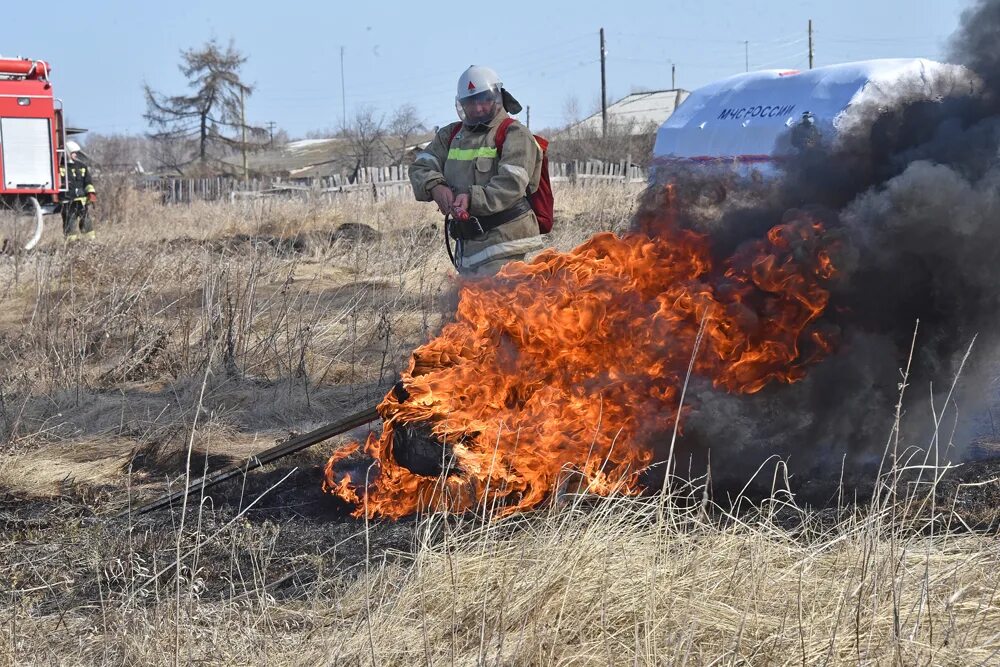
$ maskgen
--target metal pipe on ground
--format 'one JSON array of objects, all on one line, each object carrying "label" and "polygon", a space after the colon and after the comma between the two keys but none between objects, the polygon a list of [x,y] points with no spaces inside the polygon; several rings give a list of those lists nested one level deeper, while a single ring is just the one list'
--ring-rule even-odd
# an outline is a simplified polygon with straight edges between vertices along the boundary
[{"label": "metal pipe on ground", "polygon": [[189,484],[186,488],[165,494],[156,499],[137,508],[131,508],[118,514],[115,518],[121,518],[145,514],[169,506],[184,497],[228,480],[338,435],[342,434],[352,429],[374,421],[380,418],[375,406],[349,416],[339,421],[331,423],[304,434],[293,437],[275,446],[250,457],[242,463],[224,468],[209,474]]}]

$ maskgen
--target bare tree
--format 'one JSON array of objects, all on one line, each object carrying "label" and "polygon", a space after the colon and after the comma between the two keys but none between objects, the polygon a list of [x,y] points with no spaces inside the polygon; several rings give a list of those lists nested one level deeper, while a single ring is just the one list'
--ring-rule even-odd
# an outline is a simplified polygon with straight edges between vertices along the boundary
[{"label": "bare tree", "polygon": [[145,135],[125,134],[103,134],[87,132],[84,151],[85,160],[93,169],[95,185],[99,194],[96,206],[102,223],[113,226],[134,219],[144,208],[144,196],[136,186],[137,176],[151,164],[153,142]]},{"label": "bare tree", "polygon": [[383,116],[377,114],[376,110],[370,106],[364,106],[355,113],[353,120],[343,133],[348,142],[351,157],[356,161],[356,168],[363,168],[375,166],[375,160],[383,143],[385,132],[385,121]]},{"label": "bare tree", "polygon": [[[266,128],[246,125],[244,114],[245,99],[252,94],[254,88],[240,79],[240,69],[247,59],[231,44],[224,50],[212,39],[200,48],[182,50],[179,68],[188,81],[191,93],[170,96],[159,93],[144,84],[147,107],[145,117],[155,131],[150,134],[150,138],[168,143],[172,150],[161,156],[177,162],[165,165],[178,170],[196,160],[205,168],[209,160],[217,160],[225,149],[245,150],[251,146],[247,135],[255,140],[251,147],[257,148],[268,135]],[[190,157],[172,154],[193,139],[198,149],[195,155]]]},{"label": "bare tree", "polygon": [[339,136],[343,136],[346,130],[342,128],[340,130],[330,127],[326,128],[314,129],[306,132],[302,138],[305,139],[331,139]]},{"label": "bare tree", "polygon": [[414,137],[425,130],[425,125],[418,115],[416,108],[410,104],[404,104],[394,111],[385,129],[385,135],[383,145],[392,165],[400,165],[405,161],[407,148]]},{"label": "bare tree", "polygon": [[179,136],[163,136],[149,135],[152,142],[150,155],[152,162],[151,168],[155,171],[165,171],[175,172],[179,176],[184,176],[184,169],[194,161],[191,155],[197,155],[198,149],[197,142],[194,138]]},{"label": "bare tree", "polygon": [[563,107],[563,118],[566,125],[569,126],[578,123],[580,119],[579,99],[575,96],[571,95],[564,100]]},{"label": "bare tree", "polygon": [[90,158],[92,166],[101,170],[102,174],[115,173],[135,173],[143,171],[149,167],[151,156],[151,140],[144,135],[130,134],[102,134],[88,131],[86,138],[85,147],[85,155]]},{"label": "bare tree", "polygon": [[269,148],[281,148],[290,142],[290,138],[288,132],[282,128],[277,128],[272,131],[268,143]]}]

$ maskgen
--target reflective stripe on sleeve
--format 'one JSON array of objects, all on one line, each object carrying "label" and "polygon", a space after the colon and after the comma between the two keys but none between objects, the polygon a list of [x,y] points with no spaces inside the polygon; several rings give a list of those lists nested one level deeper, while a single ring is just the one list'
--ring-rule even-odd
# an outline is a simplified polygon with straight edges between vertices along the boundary
[{"label": "reflective stripe on sleeve", "polygon": [[501,166],[501,171],[507,171],[517,180],[519,187],[523,189],[526,188],[529,181],[529,176],[527,170],[520,166],[509,164],[505,164]]}]

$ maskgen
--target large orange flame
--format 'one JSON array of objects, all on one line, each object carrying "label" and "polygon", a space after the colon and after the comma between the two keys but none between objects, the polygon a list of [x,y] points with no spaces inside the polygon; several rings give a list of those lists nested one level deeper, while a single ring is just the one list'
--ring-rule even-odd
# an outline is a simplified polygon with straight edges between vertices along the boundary
[{"label": "large orange flame", "polygon": [[[334,453],[326,467],[324,489],[357,506],[354,514],[397,518],[425,509],[467,510],[480,507],[501,514],[538,505],[560,484],[597,494],[640,492],[639,474],[653,462],[649,433],[671,429],[678,412],[681,390],[700,329],[704,331],[692,373],[710,379],[718,390],[753,394],[772,382],[792,383],[804,376],[806,366],[828,354],[834,341],[816,322],[830,296],[823,284],[836,272],[831,257],[836,243],[826,238],[822,224],[802,214],[771,229],[766,238],[746,244],[717,268],[712,264],[707,237],[654,218],[644,222],[644,231],[623,236],[601,233],[570,252],[545,251],[530,263],[507,265],[496,278],[467,283],[461,292],[456,321],[415,352],[402,380],[409,397],[402,401],[391,391],[378,408],[385,421],[381,437],[370,436],[363,449],[374,461],[367,473],[345,472],[342,462],[359,447],[354,445]],[[454,474],[439,478],[414,474],[395,461],[392,437],[402,424],[423,424],[454,453]]]}]

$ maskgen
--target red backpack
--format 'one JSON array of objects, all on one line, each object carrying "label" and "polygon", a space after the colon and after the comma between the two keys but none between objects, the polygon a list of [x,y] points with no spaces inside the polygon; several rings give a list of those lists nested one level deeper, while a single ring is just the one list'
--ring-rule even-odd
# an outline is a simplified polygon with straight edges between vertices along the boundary
[{"label": "red backpack", "polygon": [[[554,200],[549,176],[547,152],[548,141],[541,136],[532,135],[542,152],[541,174],[537,190],[527,195],[528,200],[536,216],[541,234],[546,234],[552,231]],[[508,129],[514,122],[513,118],[508,117],[503,120],[498,127],[495,137],[495,146],[498,152],[498,158],[502,153],[502,149]],[[459,122],[454,125],[451,131],[450,144],[461,129],[463,123]]]}]

